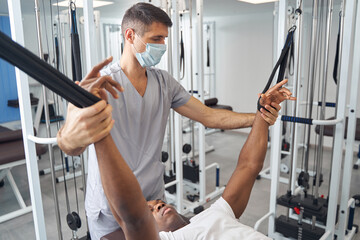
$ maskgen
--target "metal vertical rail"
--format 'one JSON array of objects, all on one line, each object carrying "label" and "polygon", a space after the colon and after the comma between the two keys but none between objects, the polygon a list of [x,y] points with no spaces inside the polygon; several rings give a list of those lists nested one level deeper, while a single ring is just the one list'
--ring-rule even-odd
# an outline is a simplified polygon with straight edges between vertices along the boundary
[{"label": "metal vertical rail", "polygon": [[[200,98],[199,100],[204,104],[204,75],[203,68],[204,64],[203,47],[203,0],[197,0],[196,3],[197,27],[197,44],[198,52],[197,50],[198,62],[197,60],[198,66],[197,65],[198,72],[198,90]],[[206,191],[206,185],[205,154],[205,126],[197,122],[199,131],[198,133],[199,135],[199,180],[200,192],[199,201],[201,202],[205,201]]]},{"label": "metal vertical rail", "polygon": [[[175,153],[174,126],[174,111],[171,109],[170,111],[168,124],[169,130],[169,140],[170,146],[168,150],[169,150],[170,160],[171,164],[174,163],[175,159]],[[172,33],[173,32],[169,31],[168,39],[167,64],[167,69],[170,74],[173,75],[172,64]],[[166,1],[165,7],[167,15],[171,16],[171,12],[170,8],[171,4],[170,5],[168,1]],[[174,165],[170,166],[173,167],[173,166]]]},{"label": "metal vertical rail", "polygon": [[[35,235],[37,240],[47,240],[44,215],[41,193],[38,164],[36,154],[35,143],[29,140],[27,136],[34,135],[32,116],[30,111],[31,107],[29,97],[29,89],[28,78],[26,74],[17,68],[15,68],[18,95],[22,129],[26,163],[31,202],[33,211],[33,218],[35,230]],[[18,43],[24,46],[24,38],[22,18],[21,5],[20,0],[8,0],[8,7],[12,39]]]},{"label": "metal vertical rail", "polygon": [[[340,10],[341,14],[339,17],[341,18],[340,30],[339,47],[339,56],[343,55],[342,54],[342,45],[343,39],[344,21],[344,13],[346,0],[342,0],[341,2],[341,6]],[[337,85],[336,92],[336,102],[338,102],[339,94],[339,88]],[[339,59],[338,65],[338,69],[341,69],[341,60]],[[338,71],[337,74],[337,79],[340,79],[340,71]],[[330,183],[331,179],[330,177],[329,182],[328,193],[330,190]],[[337,113],[337,104],[335,107],[335,116]],[[335,137],[332,140],[332,146],[334,146]],[[330,168],[331,169],[332,167],[332,163],[331,161]],[[332,160],[332,156],[331,154],[331,158]]]},{"label": "metal vertical rail", "polygon": [[85,42],[86,62],[87,72],[90,72],[93,66],[96,64],[97,60],[97,51],[93,51],[95,50],[97,45],[96,42],[95,31],[94,27],[95,27],[94,19],[93,2],[92,0],[84,0],[84,36]]},{"label": "metal vertical rail", "polygon": [[[312,108],[313,96],[315,80],[315,71],[316,55],[318,32],[318,4],[319,4],[317,0],[313,0],[313,11],[312,16],[313,14],[312,31],[311,35],[310,54],[309,69],[308,80],[309,78],[308,85],[308,91],[310,94],[310,98],[309,96],[307,100],[308,102],[308,108],[309,106],[308,112],[305,113],[307,118],[311,118],[312,112]],[[310,136],[311,126],[305,126],[305,132],[307,129],[307,134],[304,135],[304,137],[307,137],[305,144],[305,161],[304,166],[305,172],[308,172],[308,164],[309,154],[310,148],[309,150]]]},{"label": "metal vertical rail", "polygon": [[343,48],[341,58],[341,64],[339,88],[339,97],[337,105],[338,107],[336,118],[339,119],[343,119],[343,121],[337,124],[335,128],[333,155],[331,173],[331,177],[329,199],[328,214],[326,227],[326,231],[331,233],[327,239],[333,239],[334,235],[336,216],[341,171],[340,172],[342,161],[342,154],[345,118],[347,84],[349,76],[349,70],[351,50],[352,38],[352,34],[355,17],[356,1],[354,0],[347,0],[346,3],[344,13],[344,23]]},{"label": "metal vertical rail", "polygon": [[360,3],[358,3],[357,6],[356,20],[355,29],[353,58],[352,65],[351,84],[349,109],[348,116],[347,141],[345,155],[345,160],[343,168],[343,178],[341,190],[341,196],[339,214],[339,222],[337,235],[339,239],[344,239],[345,234],[347,217],[348,213],[348,203],[350,192],[351,177],[353,160],[353,150],[356,128],[356,115],[358,94],[358,90],[360,74],[360,45],[355,43],[359,43],[360,39]]},{"label": "metal vertical rail", "polygon": [[[60,215],[58,198],[56,186],[56,183],[54,155],[53,148],[51,144],[48,144],[48,148],[50,161],[50,165],[52,181],[52,184],[54,200],[56,220],[57,225],[58,237],[61,240],[62,240],[61,223]],[[36,23],[37,31],[39,58],[43,59],[42,39],[41,31],[40,16],[40,12],[38,0],[35,0],[35,9]],[[46,126],[46,134],[47,138],[51,138],[50,119],[49,115],[49,111],[47,97],[47,91],[45,86],[42,86],[42,90],[43,96],[45,118]]]},{"label": "metal vertical rail", "polygon": [[[324,120],[325,118],[325,112],[326,94],[326,90],[328,71],[329,53],[329,49],[331,30],[332,13],[333,7],[333,0],[328,1],[328,8],[327,19],[326,32],[325,47],[324,51],[325,51],[323,70],[322,89],[322,104],[321,109],[320,120]],[[320,163],[322,160],[323,154],[322,156],[323,149],[324,131],[324,127],[322,124],[320,127],[320,132],[318,140],[318,148],[319,146],[316,164],[316,179],[314,199],[317,203],[318,196],[319,198],[319,192],[318,194],[320,180],[321,168]]]},{"label": "metal vertical rail", "polygon": [[[192,0],[189,0],[189,47],[190,52],[189,56],[190,64],[190,81],[191,85],[190,88],[191,92],[191,96],[193,96],[194,87],[193,84],[194,79],[193,76],[193,25],[192,21],[193,17],[193,4]],[[190,120],[191,126],[191,133],[192,153],[192,158],[194,161],[195,157],[195,124],[193,120]]]},{"label": "metal vertical rail", "polygon": [[[295,32],[296,39],[295,46],[295,58],[294,67],[295,65],[294,71],[293,92],[297,93],[296,94],[296,98],[300,96],[301,74],[302,65],[301,67],[302,52],[302,33],[303,29],[302,28],[303,23],[302,12],[298,16],[296,23],[297,27],[297,32]],[[294,192],[295,188],[297,162],[298,150],[298,141],[299,131],[297,123],[293,123],[293,129],[294,135],[292,138],[291,148],[292,170],[291,176],[289,179],[289,183],[291,180],[291,189],[290,187],[291,192]],[[300,100],[293,103],[295,116],[299,116],[299,110]],[[303,12],[302,5],[302,0],[297,0],[296,8],[298,9],[300,8]]]},{"label": "metal vertical rail", "polygon": [[[97,39],[95,35],[94,13],[93,6],[93,1],[89,0],[84,0],[84,34],[85,42],[86,62],[86,66],[87,72],[90,72],[93,66],[96,64],[98,56],[97,55],[97,51],[92,51],[97,48]],[[80,155],[81,160],[82,178],[83,188],[83,192],[84,200],[86,197],[86,179],[85,175],[87,170],[87,164],[88,158],[86,152]],[[87,229],[87,232],[89,232],[88,225],[89,224],[85,224]],[[86,223],[87,223],[87,217],[85,213]]]},{"label": "metal vertical rail", "polygon": [[[181,116],[176,112],[174,118],[174,123],[175,153],[176,175],[177,185],[176,189],[177,193],[177,197],[176,202],[177,209],[181,214],[183,211],[183,206],[182,202],[183,194],[183,177],[182,148],[182,121]],[[172,64],[173,76],[176,80],[180,80],[180,72],[179,49],[178,45],[179,43],[179,5],[178,0],[172,0],[172,5],[171,18],[173,23],[172,32],[172,60],[171,58]]]},{"label": "metal vertical rail", "polygon": [[[271,179],[271,186],[270,201],[269,210],[270,214],[268,225],[268,236],[274,238],[275,236],[275,222],[276,214],[277,196],[279,185],[281,150],[281,121],[276,121],[273,127],[271,134],[271,148],[270,157]],[[285,40],[285,24],[287,9],[286,5],[286,0],[279,0],[278,21],[278,30],[277,34],[278,38],[276,56],[279,57]]]}]

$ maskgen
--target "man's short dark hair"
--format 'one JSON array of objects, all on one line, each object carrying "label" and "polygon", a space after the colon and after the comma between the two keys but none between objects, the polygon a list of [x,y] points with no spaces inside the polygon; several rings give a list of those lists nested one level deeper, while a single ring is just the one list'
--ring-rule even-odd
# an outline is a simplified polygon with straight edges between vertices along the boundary
[{"label": "man's short dark hair", "polygon": [[121,24],[122,32],[124,38],[125,36],[125,31],[127,28],[131,28],[135,30],[135,32],[141,36],[146,32],[148,27],[154,22],[158,22],[170,27],[172,26],[172,22],[166,12],[159,8],[151,4],[142,2],[134,5],[126,11]]}]

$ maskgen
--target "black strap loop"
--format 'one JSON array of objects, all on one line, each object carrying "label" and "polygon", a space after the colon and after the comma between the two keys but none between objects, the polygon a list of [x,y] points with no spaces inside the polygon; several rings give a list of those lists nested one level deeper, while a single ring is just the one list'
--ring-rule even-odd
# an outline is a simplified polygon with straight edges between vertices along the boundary
[{"label": "black strap loop", "polygon": [[335,83],[336,85],[338,81],[338,69],[339,59],[340,43],[340,39],[341,21],[341,12],[339,15],[339,25],[337,37],[336,48],[336,52],[334,62],[333,77],[333,79]]},{"label": "black strap loop", "polygon": [[[288,60],[289,50],[291,49],[293,40],[294,33],[296,29],[296,26],[294,26],[289,29],[286,39],[285,44],[283,48],[280,56],[276,64],[263,91],[262,92],[263,94],[269,89],[274,77],[277,70],[280,67],[277,80],[277,83],[281,82],[284,78],[286,68]],[[257,109],[260,111],[261,107],[262,109],[263,107],[260,103],[260,101],[261,97],[259,97],[257,105]]]},{"label": "black strap loop", "polygon": [[71,54],[72,68],[72,72],[73,80],[76,81],[81,81],[82,77],[81,55],[80,47],[80,43],[77,25],[76,14],[76,8],[75,3],[72,2],[70,6],[71,18]]}]

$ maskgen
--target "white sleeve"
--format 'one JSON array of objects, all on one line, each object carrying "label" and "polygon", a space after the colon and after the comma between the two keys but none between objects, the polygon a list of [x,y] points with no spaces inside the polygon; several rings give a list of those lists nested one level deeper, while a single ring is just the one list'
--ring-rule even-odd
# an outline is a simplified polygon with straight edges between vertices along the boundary
[{"label": "white sleeve", "polygon": [[226,200],[221,197],[210,207],[219,208],[221,208],[226,214],[235,219],[235,215],[231,207],[227,202]]},{"label": "white sleeve", "polygon": [[159,232],[159,236],[161,240],[175,240],[175,239],[172,234],[172,232],[167,232],[161,231],[163,232]]}]

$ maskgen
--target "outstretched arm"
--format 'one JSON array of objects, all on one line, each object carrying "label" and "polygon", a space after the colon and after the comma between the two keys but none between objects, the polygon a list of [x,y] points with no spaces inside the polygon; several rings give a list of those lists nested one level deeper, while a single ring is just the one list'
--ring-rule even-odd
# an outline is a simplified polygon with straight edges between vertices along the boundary
[{"label": "outstretched arm", "polygon": [[[233,129],[251,127],[254,121],[255,115],[254,113],[239,113],[227,110],[221,109],[214,109],[207,106],[202,103],[197,99],[192,96],[189,101],[185,104],[175,109],[174,110],[180,114],[198,122],[202,123],[206,127],[212,128],[227,129]],[[274,124],[278,116],[278,111],[270,107],[263,116],[264,120],[271,125]],[[285,88],[280,91],[286,94],[290,94],[290,91]]]},{"label": "outstretched arm", "polygon": [[[197,99],[195,97],[191,97],[189,101],[185,104],[175,109],[174,110],[180,114],[198,122],[202,123],[206,127],[212,128],[227,129],[231,129],[251,127],[253,123],[255,114],[253,113],[237,113],[232,111],[221,109],[214,109],[207,106],[202,103]],[[275,121],[277,116],[274,116],[271,121]]]},{"label": "outstretched arm", "polygon": [[[242,214],[246,207],[256,178],[262,168],[267,148],[268,132],[269,124],[264,119],[264,115],[268,113],[262,108],[261,112],[257,111],[252,129],[240,153],[237,165],[235,170],[229,181],[223,194],[223,198],[227,201],[232,208],[236,217],[239,218]],[[287,99],[292,100],[296,98],[290,97],[291,93],[285,88],[281,88],[288,80],[284,80],[270,89],[260,97],[262,97],[261,103],[265,108],[269,110],[273,107],[280,110],[280,106],[278,104]]]},{"label": "outstretched arm", "polygon": [[134,239],[157,239],[159,238],[157,226],[153,217],[143,196],[139,183],[119,152],[110,134],[108,136],[95,144],[96,151],[101,178],[105,194],[109,203],[113,214],[123,230],[127,240]]}]

